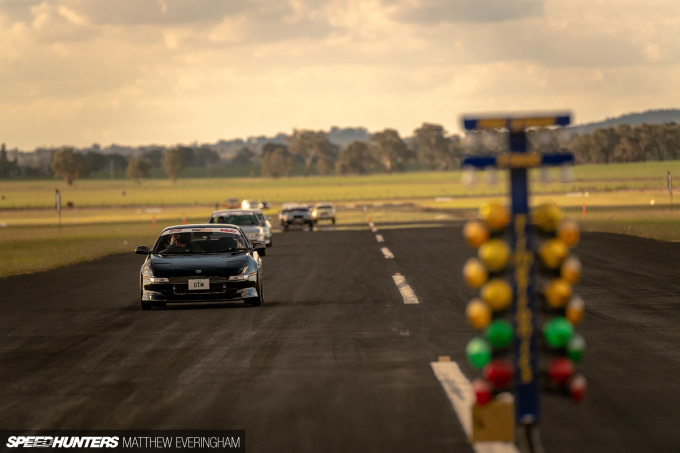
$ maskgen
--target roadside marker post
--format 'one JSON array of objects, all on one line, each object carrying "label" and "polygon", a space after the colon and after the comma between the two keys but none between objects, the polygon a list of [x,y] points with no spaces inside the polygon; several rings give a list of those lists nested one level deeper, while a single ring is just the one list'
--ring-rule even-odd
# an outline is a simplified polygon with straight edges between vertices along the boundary
[{"label": "roadside marker post", "polygon": [[670,201],[671,213],[673,212],[673,200],[672,181],[672,177],[670,171],[668,171],[667,175],[668,185],[668,189],[670,197]]},{"label": "roadside marker post", "polygon": [[55,198],[56,196],[55,204],[56,210],[58,214],[58,220],[59,232],[61,232],[61,227],[62,223],[61,218],[61,194],[59,190],[60,189],[55,189]]},{"label": "roadside marker post", "polygon": [[515,391],[515,422],[517,429],[517,444],[522,452],[538,453],[542,451],[538,430],[539,414],[539,397],[538,340],[536,304],[534,298],[534,253],[532,245],[532,230],[529,203],[528,170],[532,168],[573,164],[574,158],[572,154],[559,152],[544,154],[528,150],[527,129],[539,127],[567,126],[571,119],[570,114],[551,115],[472,117],[463,117],[463,126],[468,131],[480,131],[507,130],[509,137],[509,150],[496,155],[466,157],[463,161],[463,168],[510,170],[510,196],[511,200],[510,243],[512,254],[510,276],[513,292],[511,311],[514,329],[513,356]]}]

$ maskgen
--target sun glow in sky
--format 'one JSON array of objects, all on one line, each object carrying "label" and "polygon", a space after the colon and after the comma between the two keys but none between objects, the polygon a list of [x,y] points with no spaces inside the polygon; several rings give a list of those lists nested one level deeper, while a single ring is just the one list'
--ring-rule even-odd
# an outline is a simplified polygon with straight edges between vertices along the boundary
[{"label": "sun glow in sky", "polygon": [[0,143],[27,151],[39,146],[127,145],[213,143],[219,140],[291,132],[296,128],[322,130],[338,127],[365,127],[371,132],[393,127],[406,137],[424,122],[440,123],[451,133],[460,132],[462,113],[570,110],[578,124],[651,109],[676,108],[680,105],[680,2],[674,0],[287,0],[0,0]]}]

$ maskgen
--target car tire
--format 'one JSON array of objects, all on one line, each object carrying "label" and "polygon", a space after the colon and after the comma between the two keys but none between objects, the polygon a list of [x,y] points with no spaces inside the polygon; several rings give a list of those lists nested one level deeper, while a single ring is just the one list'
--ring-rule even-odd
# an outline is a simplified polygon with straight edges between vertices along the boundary
[{"label": "car tire", "polygon": [[259,306],[263,304],[264,302],[262,286],[262,283],[259,272],[258,274],[257,283],[257,292],[259,294],[255,297],[249,298],[245,300],[245,302],[252,306]]},{"label": "car tire", "polygon": [[142,300],[141,302],[141,306],[142,310],[149,310],[152,308],[152,304],[151,302]]}]

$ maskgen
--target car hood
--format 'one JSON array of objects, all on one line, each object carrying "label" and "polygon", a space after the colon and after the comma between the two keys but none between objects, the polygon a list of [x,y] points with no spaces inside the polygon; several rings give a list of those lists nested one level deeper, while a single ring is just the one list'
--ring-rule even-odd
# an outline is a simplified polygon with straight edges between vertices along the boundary
[{"label": "car hood", "polygon": [[259,233],[261,227],[258,225],[253,225],[249,226],[240,226],[240,227],[246,234],[251,233]]},{"label": "car hood", "polygon": [[[172,256],[152,255],[149,265],[154,274],[158,277],[169,277],[186,275],[207,276],[224,276],[237,275],[244,266],[248,265],[248,256],[241,253],[234,255],[225,254],[215,255],[176,255]],[[198,269],[202,272],[197,273]]]}]

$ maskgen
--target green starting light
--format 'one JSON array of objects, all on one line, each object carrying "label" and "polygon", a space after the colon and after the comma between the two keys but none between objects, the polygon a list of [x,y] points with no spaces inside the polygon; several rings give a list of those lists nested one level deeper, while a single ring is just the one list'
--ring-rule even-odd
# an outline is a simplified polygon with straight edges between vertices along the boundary
[{"label": "green starting light", "polygon": [[484,367],[491,360],[491,346],[486,340],[480,337],[474,337],[468,344],[466,348],[466,354],[468,361],[472,367],[480,369]]},{"label": "green starting light", "polygon": [[511,324],[507,321],[503,319],[496,319],[487,326],[484,333],[487,340],[494,348],[501,349],[510,345],[513,339],[513,330]]},{"label": "green starting light", "polygon": [[573,325],[565,318],[561,316],[553,318],[544,324],[543,331],[544,337],[549,346],[553,348],[561,348],[566,346],[574,333]]},{"label": "green starting light", "polygon": [[567,352],[567,356],[575,363],[581,362],[585,349],[586,343],[584,337],[578,333],[574,333],[568,342],[566,348]]}]

